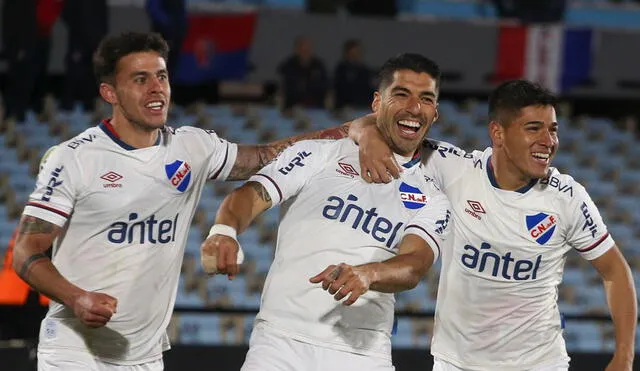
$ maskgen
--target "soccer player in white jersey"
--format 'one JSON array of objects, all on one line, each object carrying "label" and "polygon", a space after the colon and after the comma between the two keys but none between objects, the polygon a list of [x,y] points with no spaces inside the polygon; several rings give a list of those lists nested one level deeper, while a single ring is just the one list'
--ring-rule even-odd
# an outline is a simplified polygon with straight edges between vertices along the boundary
[{"label": "soccer player in white jersey", "polygon": [[[170,348],[166,331],[174,304],[187,233],[204,184],[206,180],[246,179],[296,139],[345,136],[346,128],[334,128],[266,145],[236,145],[219,138],[214,132],[186,126],[175,129],[165,126],[171,96],[166,63],[168,46],[157,34],[126,33],[105,38],[95,54],[94,66],[102,98],[112,106],[112,117],[59,145],[46,162],[21,219],[14,257],[14,268],[30,285],[55,301],[42,323],[38,351],[38,370],[159,370],[163,369],[162,352]],[[53,243],[53,257],[50,261],[43,253]]]},{"label": "soccer player in white jersey", "polygon": [[243,371],[296,371],[313,369],[382,371],[392,369],[390,336],[392,329],[395,299],[392,293],[414,288],[438,256],[450,215],[448,199],[423,174],[417,151],[424,136],[437,115],[439,68],[435,63],[420,55],[403,54],[386,62],[380,71],[381,82],[372,104],[379,117],[377,124],[398,160],[405,167],[402,177],[388,184],[367,184],[359,175],[358,148],[352,140],[324,141],[302,141],[289,148],[241,187],[225,198],[218,212],[211,236],[202,244],[203,254],[222,256],[232,255],[234,261],[238,250],[235,234],[243,231],[258,214],[289,199],[294,198],[283,217],[279,227],[275,258],[267,276]]},{"label": "soccer player in white jersey", "polygon": [[[434,357],[434,371],[469,370],[568,370],[569,359],[563,338],[563,321],[557,305],[557,288],[560,283],[567,254],[576,252],[592,264],[601,276],[615,328],[616,349],[606,371],[631,371],[634,354],[634,341],[637,314],[635,289],[629,266],[610,235],[597,208],[582,185],[549,165],[558,148],[558,129],[554,96],[540,86],[524,80],[505,82],[494,90],[489,101],[491,148],[468,153],[448,143],[426,140],[423,153],[427,173],[451,200],[453,232],[444,249],[431,351]],[[370,118],[362,130],[362,120],[352,126],[362,147],[368,147],[368,154],[386,152]]]}]

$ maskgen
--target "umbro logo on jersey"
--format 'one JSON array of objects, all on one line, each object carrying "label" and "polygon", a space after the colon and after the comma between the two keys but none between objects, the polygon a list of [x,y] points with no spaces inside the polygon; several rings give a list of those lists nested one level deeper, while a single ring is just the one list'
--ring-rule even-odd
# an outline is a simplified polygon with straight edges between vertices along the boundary
[{"label": "umbro logo on jersey", "polygon": [[191,169],[187,162],[179,160],[177,160],[172,163],[165,165],[166,174],[172,186],[174,186],[178,191],[183,192],[186,190],[190,182],[191,174]]},{"label": "umbro logo on jersey", "polygon": [[339,162],[338,164],[339,168],[340,169],[336,169],[336,170],[339,174],[348,176],[352,178],[359,176],[359,174],[356,170],[351,164]]},{"label": "umbro logo on jersey", "polygon": [[118,188],[122,187],[122,184],[118,183],[116,183],[124,177],[116,172],[110,171],[99,177],[102,179],[108,182],[108,183],[103,184],[104,189],[105,188]]},{"label": "umbro logo on jersey", "polygon": [[465,208],[465,212],[470,215],[479,220],[481,220],[481,216],[478,214],[486,214],[486,212],[480,202],[472,200],[467,200],[467,204],[469,205],[469,208]]},{"label": "umbro logo on jersey", "polygon": [[543,245],[551,238],[555,230],[557,222],[557,218],[555,216],[544,213],[540,213],[533,215],[526,215],[526,225],[528,229],[530,235],[538,244]]},{"label": "umbro logo on jersey", "polygon": [[427,196],[422,193],[418,188],[414,187],[402,182],[399,189],[400,191],[400,197],[405,207],[409,209],[418,209],[424,207],[428,200]]}]

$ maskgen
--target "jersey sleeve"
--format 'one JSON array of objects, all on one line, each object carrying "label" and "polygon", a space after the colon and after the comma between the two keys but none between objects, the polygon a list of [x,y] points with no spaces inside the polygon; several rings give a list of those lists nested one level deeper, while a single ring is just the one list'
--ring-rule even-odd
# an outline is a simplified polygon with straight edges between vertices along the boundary
[{"label": "jersey sleeve", "polygon": [[249,179],[251,181],[260,182],[271,197],[273,207],[298,194],[309,179],[319,172],[324,167],[327,147],[322,145],[319,141],[309,140],[298,142],[285,150],[270,163]]},{"label": "jersey sleeve", "polygon": [[440,255],[442,246],[449,234],[449,230],[448,226],[451,216],[451,206],[449,201],[445,194],[437,189],[432,183],[432,188],[431,193],[432,195],[425,206],[408,222],[403,235],[413,234],[422,238],[429,246],[433,250],[434,256],[434,263]]},{"label": "jersey sleeve", "polygon": [[41,167],[36,183],[35,189],[30,196],[22,215],[33,216],[63,227],[70,216],[82,187],[82,175],[80,167],[73,151],[63,146],[59,146],[48,155]]},{"label": "jersey sleeve", "polygon": [[[228,176],[236,161],[238,149],[237,144],[228,141],[219,137],[214,130],[206,130],[195,128],[189,128],[186,130],[193,130],[200,136],[203,144],[207,158],[206,166],[207,168],[207,178],[213,180],[225,180]],[[185,130],[184,126],[181,130]]]},{"label": "jersey sleeve", "polygon": [[431,140],[426,140],[423,145],[422,156],[426,175],[435,182],[436,185],[442,189],[446,189],[450,185],[456,182],[464,173],[466,168],[470,167],[479,166],[483,167],[480,157],[481,152],[468,153],[461,149],[453,145],[446,142]]},{"label": "jersey sleeve", "polygon": [[582,185],[574,183],[575,195],[572,197],[567,210],[567,216],[570,220],[567,234],[567,238],[569,245],[579,252],[582,257],[588,260],[592,260],[598,258],[616,244],[610,235],[598,209]]}]

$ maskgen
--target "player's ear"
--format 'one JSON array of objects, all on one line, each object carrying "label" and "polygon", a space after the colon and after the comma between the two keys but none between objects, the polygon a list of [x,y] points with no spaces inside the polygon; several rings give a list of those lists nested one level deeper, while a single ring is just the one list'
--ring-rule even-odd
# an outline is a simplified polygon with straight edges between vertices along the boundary
[{"label": "player's ear", "polygon": [[105,82],[101,82],[99,87],[99,91],[101,96],[106,102],[110,104],[114,104],[117,102],[117,98],[114,86],[110,84]]},{"label": "player's ear", "polygon": [[498,121],[492,120],[489,124],[489,135],[491,139],[492,143],[493,146],[500,147],[504,142],[504,128]]},{"label": "player's ear", "polygon": [[435,113],[432,123],[435,123],[439,117],[438,104],[436,104]]},{"label": "player's ear", "polygon": [[378,112],[380,106],[381,96],[379,92],[377,91],[374,92],[374,97],[371,106],[373,112],[376,113]]}]

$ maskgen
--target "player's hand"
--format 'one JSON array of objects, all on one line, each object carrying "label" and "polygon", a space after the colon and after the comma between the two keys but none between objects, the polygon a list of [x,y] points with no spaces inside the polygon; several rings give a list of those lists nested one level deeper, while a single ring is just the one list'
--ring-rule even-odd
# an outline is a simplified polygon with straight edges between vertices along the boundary
[{"label": "player's hand", "polygon": [[367,125],[362,125],[362,132],[359,138],[359,157],[361,168],[361,175],[364,180],[369,183],[389,183],[394,178],[399,178],[402,169],[398,164],[391,149],[382,136],[377,128],[374,114],[356,119],[365,121]]},{"label": "player's hand", "polygon": [[606,368],[605,371],[632,371],[633,369],[633,361],[631,360],[620,357],[617,357],[614,353],[614,356]]},{"label": "player's hand", "polygon": [[228,236],[218,234],[214,234],[206,239],[201,246],[201,259],[203,268],[207,274],[227,274],[229,279],[231,280],[238,274],[239,270],[238,258],[239,246],[238,242],[234,239]]},{"label": "player's hand", "polygon": [[370,273],[368,269],[356,266],[353,266],[342,263],[338,265],[330,265],[323,271],[310,279],[310,283],[322,283],[323,289],[328,291],[338,301],[349,295],[349,298],[342,303],[345,305],[352,305],[362,295],[368,291],[371,283]]},{"label": "player's hand", "polygon": [[104,293],[92,292],[84,292],[84,293],[74,298],[71,304],[71,306],[76,317],[85,325],[92,328],[97,328],[105,326],[112,316],[116,312],[117,304],[117,299]]}]

